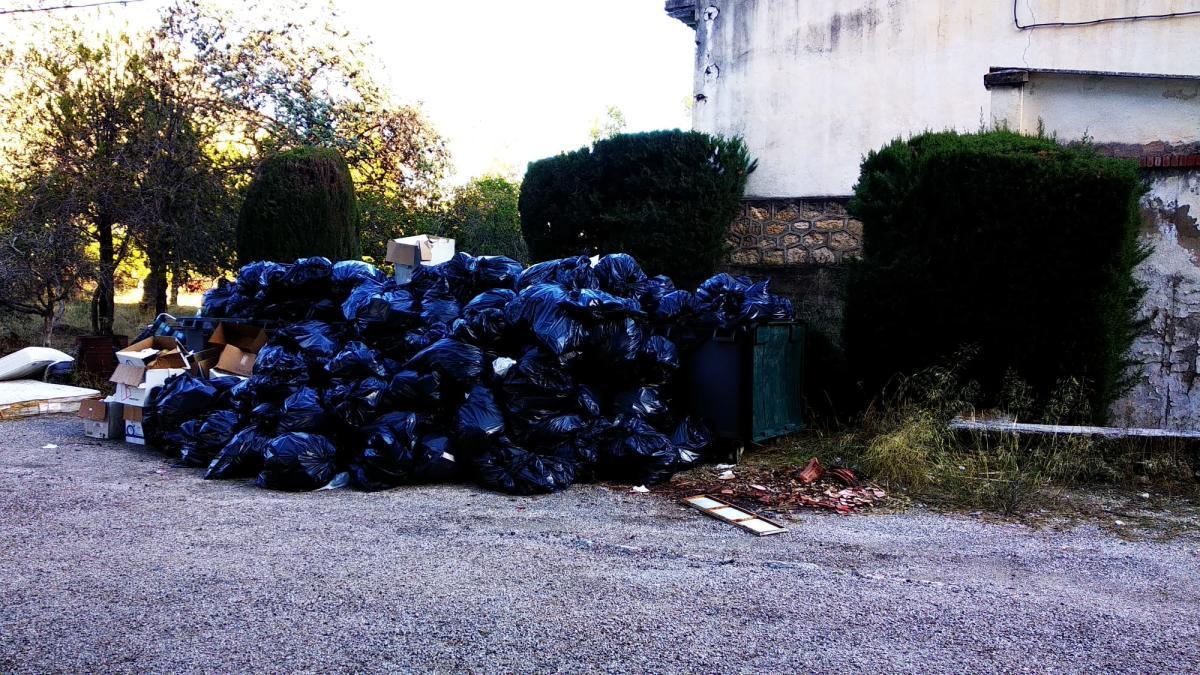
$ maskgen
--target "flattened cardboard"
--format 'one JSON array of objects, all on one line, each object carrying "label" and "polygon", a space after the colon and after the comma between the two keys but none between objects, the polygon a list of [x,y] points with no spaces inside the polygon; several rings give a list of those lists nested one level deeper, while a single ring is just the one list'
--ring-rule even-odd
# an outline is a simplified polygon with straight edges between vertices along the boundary
[{"label": "flattened cardboard", "polygon": [[218,325],[213,334],[209,339],[209,343],[223,346],[214,366],[209,367],[233,374],[246,377],[250,376],[258,353],[266,343],[268,337],[262,327],[223,323]]},{"label": "flattened cardboard", "polygon": [[124,385],[136,387],[145,380],[146,369],[138,366],[123,363],[118,365],[109,381],[120,385]]},{"label": "flattened cardboard", "polygon": [[122,417],[127,422],[135,422],[140,424],[143,419],[143,410],[141,407],[131,406],[124,406]]}]

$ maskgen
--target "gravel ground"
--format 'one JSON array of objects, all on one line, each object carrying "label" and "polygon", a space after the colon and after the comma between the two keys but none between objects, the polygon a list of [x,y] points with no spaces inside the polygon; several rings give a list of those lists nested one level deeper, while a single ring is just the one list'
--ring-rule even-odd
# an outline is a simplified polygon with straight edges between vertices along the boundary
[{"label": "gravel ground", "polygon": [[1062,533],[921,512],[864,516],[806,515],[784,535],[758,539],[660,498],[582,485],[554,496],[518,499],[459,486],[420,487],[373,494],[340,491],[304,494],[271,493],[240,482],[204,482],[195,471],[172,469],[160,456],[123,444],[85,439],[71,416],[54,416],[0,424],[0,671],[474,671],[779,672],[835,668],[840,671],[1182,671],[1200,665],[1200,537],[1188,532],[1166,543],[1126,542],[1089,526]]}]

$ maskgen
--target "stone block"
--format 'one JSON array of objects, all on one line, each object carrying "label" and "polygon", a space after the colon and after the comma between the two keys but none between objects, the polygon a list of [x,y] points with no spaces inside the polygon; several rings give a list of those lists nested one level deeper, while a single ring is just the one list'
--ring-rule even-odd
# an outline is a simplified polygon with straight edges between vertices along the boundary
[{"label": "stone block", "polygon": [[763,251],[762,256],[762,263],[766,265],[781,265],[785,264],[784,251],[775,249],[777,250]]},{"label": "stone block", "polygon": [[783,236],[780,241],[782,247],[789,248],[795,247],[801,243],[801,238],[798,234],[790,233]]},{"label": "stone block", "polygon": [[765,221],[771,218],[770,208],[761,206],[749,206],[749,215],[752,221]]},{"label": "stone block", "polygon": [[814,224],[815,229],[823,231],[835,231],[845,229],[845,221],[840,219],[826,219],[816,221]]},{"label": "stone block", "polygon": [[832,264],[837,261],[837,257],[835,253],[828,248],[822,247],[811,251],[811,259],[818,264]]},{"label": "stone block", "polygon": [[825,235],[814,232],[803,235],[802,242],[805,247],[811,249],[822,246],[826,243]]},{"label": "stone block", "polygon": [[863,234],[863,224],[861,221],[854,219],[847,219],[845,229],[852,234],[860,238]]},{"label": "stone block", "polygon": [[788,249],[785,253],[785,259],[787,264],[804,264],[808,262],[809,258],[808,251],[799,247]]},{"label": "stone block", "polygon": [[837,251],[850,251],[859,248],[859,241],[847,232],[834,232],[830,238],[830,247]]},{"label": "stone block", "polygon": [[760,256],[758,251],[753,249],[744,249],[733,252],[731,259],[734,264],[743,265],[752,265],[759,264],[760,260]]},{"label": "stone block", "polygon": [[800,211],[794,204],[788,203],[778,208],[775,215],[776,220],[786,223],[792,223],[800,219]]},{"label": "stone block", "polygon": [[788,225],[777,221],[772,221],[767,223],[763,226],[765,234],[774,236],[784,234],[788,229]]}]

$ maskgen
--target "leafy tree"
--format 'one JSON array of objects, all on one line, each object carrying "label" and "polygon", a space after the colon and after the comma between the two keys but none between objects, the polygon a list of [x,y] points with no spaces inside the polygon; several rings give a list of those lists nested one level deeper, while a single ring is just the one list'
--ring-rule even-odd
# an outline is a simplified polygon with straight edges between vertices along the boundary
[{"label": "leafy tree", "polygon": [[52,195],[65,188],[60,181],[48,178],[40,181],[33,181],[18,193],[11,186],[5,189],[6,198],[0,201],[0,309],[42,318],[42,344],[50,346],[55,321],[60,318],[68,300],[80,291],[81,281],[90,274],[84,230],[58,213]]},{"label": "leafy tree", "polygon": [[614,105],[609,105],[603,118],[594,118],[588,136],[591,143],[614,137],[625,132],[627,125],[626,118],[620,108]]},{"label": "leafy tree", "polygon": [[520,195],[520,184],[499,175],[487,175],[473,179],[466,185],[455,191],[444,215],[440,233],[456,238],[456,249],[478,255],[504,255],[522,262],[529,262],[529,253],[521,231],[518,203]]},{"label": "leafy tree", "polygon": [[357,259],[361,256],[354,185],[345,161],[336,150],[325,148],[301,148],[274,155],[263,162],[249,188],[239,218],[237,233],[239,265],[259,260],[291,261],[306,256],[324,256],[334,260]]},{"label": "leafy tree", "polygon": [[5,147],[5,163],[28,175],[55,176],[55,190],[43,196],[50,200],[39,211],[54,223],[79,225],[97,243],[98,257],[91,312],[94,331],[111,334],[113,319],[114,273],[132,243],[131,232],[143,223],[147,210],[139,185],[144,176],[138,155],[138,123],[145,98],[137,83],[143,60],[131,37],[121,35],[96,41],[71,28],[60,26],[44,41],[20,54],[5,53],[4,64],[19,75],[19,86],[6,91],[3,103],[3,123],[19,137],[19,143]]}]

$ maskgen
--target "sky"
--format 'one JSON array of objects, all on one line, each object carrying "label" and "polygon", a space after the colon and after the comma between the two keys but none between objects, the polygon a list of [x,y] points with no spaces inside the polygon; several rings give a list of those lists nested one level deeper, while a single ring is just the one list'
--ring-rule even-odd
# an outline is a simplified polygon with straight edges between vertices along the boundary
[{"label": "sky", "polygon": [[[506,2],[472,0],[336,0],[343,20],[351,30],[370,39],[384,72],[376,74],[402,104],[419,102],[436,129],[448,140],[455,168],[449,183],[458,184],[489,171],[522,175],[529,161],[586,145],[593,121],[604,116],[608,106],[617,106],[626,117],[628,132],[691,126],[687,103],[691,94],[695,36],[684,24],[665,15],[662,0],[510,0]],[[141,3],[100,9],[67,9],[78,20],[100,27],[126,23],[131,26],[150,25],[166,0],[145,0]],[[19,35],[30,20],[21,15],[0,16],[0,35]],[[0,9],[30,5],[16,0],[0,0]]]}]

